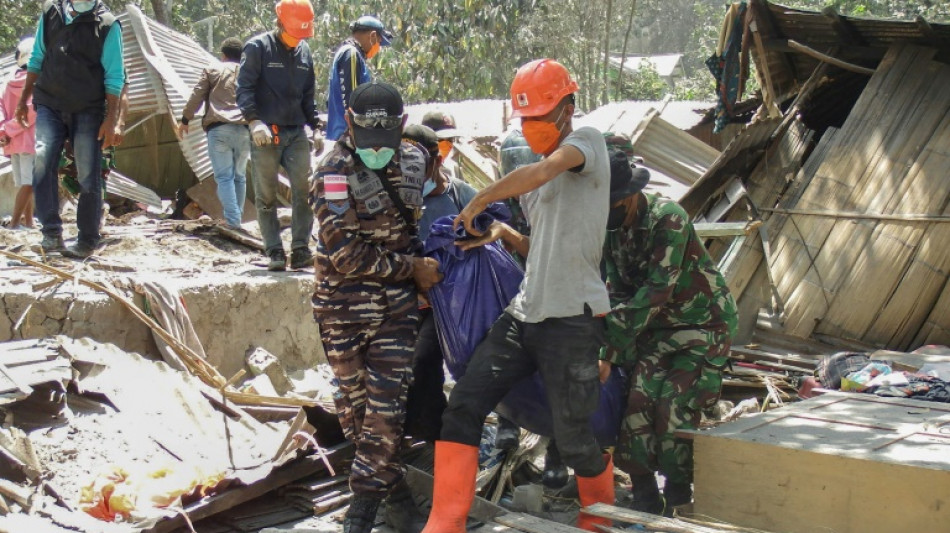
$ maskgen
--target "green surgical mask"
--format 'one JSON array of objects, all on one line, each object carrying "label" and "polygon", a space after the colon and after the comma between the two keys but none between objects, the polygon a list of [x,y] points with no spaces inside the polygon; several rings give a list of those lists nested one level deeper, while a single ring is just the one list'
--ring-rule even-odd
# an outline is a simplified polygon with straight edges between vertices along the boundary
[{"label": "green surgical mask", "polygon": [[367,167],[374,170],[378,170],[383,168],[391,161],[395,154],[395,150],[392,148],[385,147],[378,150],[370,148],[357,148],[356,153]]}]

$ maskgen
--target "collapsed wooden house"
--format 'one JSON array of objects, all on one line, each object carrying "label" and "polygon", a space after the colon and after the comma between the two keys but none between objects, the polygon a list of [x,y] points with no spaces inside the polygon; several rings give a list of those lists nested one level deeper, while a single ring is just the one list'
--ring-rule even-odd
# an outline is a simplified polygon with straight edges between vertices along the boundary
[{"label": "collapsed wooden house", "polygon": [[769,324],[772,331],[800,338],[899,350],[912,349],[927,343],[950,343],[950,255],[947,251],[950,185],[945,176],[950,139],[950,95],[943,84],[949,81],[950,25],[841,17],[832,11],[806,12],[759,0],[750,1],[745,26],[752,36],[751,54],[761,82],[763,107],[756,119],[732,139],[715,162],[680,202],[697,221],[762,220],[757,236],[710,244],[740,305],[742,341],[755,337],[757,324]]}]

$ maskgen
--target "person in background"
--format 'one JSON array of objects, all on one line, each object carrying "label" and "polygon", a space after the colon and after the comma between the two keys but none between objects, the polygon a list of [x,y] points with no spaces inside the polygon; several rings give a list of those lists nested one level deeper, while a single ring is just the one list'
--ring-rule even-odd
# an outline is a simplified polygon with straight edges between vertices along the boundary
[{"label": "person in background", "polygon": [[230,37],[223,42],[221,48],[221,61],[204,68],[183,111],[179,127],[179,136],[187,135],[190,128],[189,124],[200,107],[204,108],[202,127],[206,133],[208,153],[217,186],[217,195],[222,206],[225,223],[232,228],[241,228],[246,192],[246,173],[250,152],[250,139],[247,124],[236,101],[237,79],[243,44],[238,38]]},{"label": "person in background", "polygon": [[426,126],[435,131],[439,142],[439,152],[442,158],[442,165],[449,177],[458,180],[465,181],[459,164],[454,157],[457,151],[455,144],[460,136],[460,132],[456,127],[456,121],[452,115],[439,111],[430,111],[423,116],[422,125]]},{"label": "person in background", "polygon": [[[413,382],[408,391],[406,431],[414,437],[430,442],[436,442],[441,431],[443,414],[447,403],[443,388],[445,381],[442,349],[437,334],[434,312],[426,301],[420,307],[421,322],[413,356],[412,367]],[[438,139],[434,131],[423,125],[412,125],[405,128],[403,137],[420,145],[428,154],[428,164],[426,168],[426,179],[423,189],[423,211],[418,235],[424,244],[433,222],[442,216],[457,216],[478,191],[465,182],[449,177],[442,167]]]},{"label": "person in background", "polygon": [[[82,259],[91,256],[99,245],[102,214],[102,182],[99,169],[102,150],[120,144],[124,126],[121,100],[126,81],[121,23],[100,0],[65,0],[46,3],[39,21],[24,88],[15,112],[16,120],[24,127],[28,122],[28,103],[31,97],[36,113],[36,153],[33,182],[36,213],[42,224],[43,239],[40,245],[46,253],[59,251],[65,256]],[[74,245],[66,249],[63,241],[59,199],[58,163],[67,137],[73,145],[80,189],[77,211],[78,238]]]},{"label": "person in background", "polygon": [[425,522],[405,481],[406,469],[397,453],[404,433],[406,395],[411,378],[412,353],[418,326],[418,296],[441,279],[436,259],[422,257],[417,227],[426,168],[426,153],[413,144],[401,141],[406,116],[401,95],[395,87],[379,81],[359,85],[352,95],[347,115],[348,131],[320,163],[313,184],[311,200],[319,228],[315,266],[314,315],[338,389],[334,396],[341,427],[356,449],[349,480],[353,496],[343,522],[344,533],[370,533],[380,504],[386,500],[385,517],[400,532],[418,532]]},{"label": "person in background", "polygon": [[15,61],[18,68],[5,86],[0,103],[0,146],[11,161],[14,185],[18,187],[9,229],[33,228],[33,172],[35,153],[35,125],[36,115],[32,108],[32,102],[28,100],[27,126],[22,126],[14,117],[15,109],[26,82],[28,64],[34,44],[34,39],[29,37],[20,41],[15,52]]},{"label": "person in background", "polygon": [[365,14],[350,25],[351,35],[336,49],[329,73],[328,99],[327,103],[328,113],[326,139],[337,141],[347,129],[345,114],[349,106],[350,95],[357,86],[372,80],[372,74],[366,61],[377,55],[382,46],[391,46],[393,36],[378,18]]},{"label": "person in background", "polygon": [[311,173],[311,144],[306,127],[311,128],[313,145],[322,145],[314,96],[315,81],[312,54],[305,40],[313,36],[313,7],[309,0],[280,0],[276,5],[277,29],[252,37],[244,46],[237,82],[237,104],[248,123],[252,141],[251,158],[254,168],[255,204],[270,271],[284,271],[287,265],[287,257],[281,240],[277,209],[278,170],[282,165],[290,181],[292,210],[290,268],[299,269],[313,265],[313,256],[309,246],[313,225],[313,213],[308,204],[309,180]]}]

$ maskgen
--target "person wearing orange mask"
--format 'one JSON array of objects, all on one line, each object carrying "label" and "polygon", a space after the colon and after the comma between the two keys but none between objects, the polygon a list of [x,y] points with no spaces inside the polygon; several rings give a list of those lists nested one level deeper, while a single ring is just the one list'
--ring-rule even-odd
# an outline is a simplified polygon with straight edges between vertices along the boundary
[{"label": "person wearing orange mask", "polygon": [[329,73],[329,81],[327,106],[328,112],[326,139],[337,141],[347,129],[345,118],[351,93],[361,84],[372,81],[373,76],[366,61],[377,55],[382,46],[391,46],[393,36],[378,18],[368,15],[364,15],[349,25],[352,33],[336,50]]},{"label": "person wearing orange mask", "polygon": [[443,161],[442,166],[443,170],[452,179],[465,181],[460,166],[454,157],[456,150],[454,146],[460,136],[454,117],[441,111],[430,111],[425,114],[422,120],[422,125],[426,126],[435,131],[438,139],[439,152]]},{"label": "person wearing orange mask", "polygon": [[[282,271],[286,269],[287,259],[280,236],[280,226],[277,215],[278,167],[283,167],[291,183],[292,229],[290,268],[297,269],[313,266],[313,256],[309,246],[313,223],[313,213],[308,203],[311,168],[311,143],[322,144],[314,97],[315,81],[311,51],[305,40],[313,36],[314,10],[309,0],[281,0],[276,5],[277,29],[253,37],[244,45],[237,81],[237,103],[248,126],[252,142],[251,155],[257,215],[268,261],[268,271]],[[313,141],[309,137],[308,126],[313,135]]]},{"label": "person wearing orange mask", "polygon": [[[519,254],[527,257],[522,287],[474,351],[466,371],[453,390],[443,417],[440,438],[436,443],[433,506],[423,533],[464,533],[466,518],[474,497],[481,433],[485,418],[516,383],[538,371],[544,381],[553,419],[554,437],[563,462],[574,470],[582,507],[598,503],[614,504],[613,459],[603,455],[589,420],[597,406],[600,387],[598,355],[604,338],[604,315],[610,311],[610,299],[599,272],[607,226],[610,177],[608,153],[603,134],[590,126],[573,130],[574,95],[580,88],[563,65],[549,58],[530,62],[519,68],[511,85],[512,116],[521,118],[523,135],[532,151],[544,157],[540,161],[517,168],[478,192],[454,220],[475,238],[459,244],[465,249],[499,239],[498,224],[481,233],[471,223],[491,202],[524,195],[531,231],[530,248],[526,242],[511,243]],[[598,531],[596,525],[609,525],[611,521],[581,513],[577,526],[588,531]]]}]

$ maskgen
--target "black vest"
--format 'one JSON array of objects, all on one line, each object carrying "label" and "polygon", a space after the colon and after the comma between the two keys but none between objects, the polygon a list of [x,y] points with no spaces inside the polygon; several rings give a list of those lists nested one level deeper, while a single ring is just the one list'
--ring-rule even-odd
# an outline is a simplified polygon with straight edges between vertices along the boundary
[{"label": "black vest", "polygon": [[65,24],[63,0],[47,0],[43,9],[43,32],[45,51],[40,73],[35,86],[33,100],[35,104],[41,104],[63,112],[104,111],[106,94],[104,81],[105,71],[101,63],[105,40],[111,27],[116,21],[115,16],[100,2],[92,12],[78,15],[70,25]]}]

